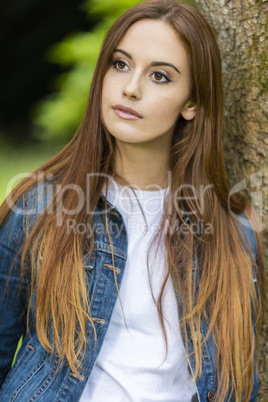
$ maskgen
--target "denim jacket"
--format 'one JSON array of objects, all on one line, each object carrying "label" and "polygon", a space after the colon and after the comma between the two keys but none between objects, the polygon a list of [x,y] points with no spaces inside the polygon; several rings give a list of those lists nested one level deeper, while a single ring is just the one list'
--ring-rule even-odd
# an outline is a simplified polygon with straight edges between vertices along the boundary
[{"label": "denim jacket", "polygon": [[[82,392],[95,364],[106,334],[118,294],[115,286],[111,248],[109,244],[107,233],[98,231],[94,234],[95,246],[93,254],[89,259],[85,253],[83,261],[84,267],[89,283],[90,311],[95,323],[97,342],[95,343],[92,327],[88,322],[87,331],[87,344],[86,353],[78,375],[74,375],[65,361],[58,370],[59,358],[57,354],[49,354],[41,345],[37,336],[34,324],[35,310],[32,305],[30,316],[31,328],[30,335],[26,335],[27,292],[30,284],[30,276],[26,271],[22,278],[21,291],[19,292],[21,279],[20,275],[21,247],[26,239],[23,210],[31,204],[33,213],[31,217],[33,223],[47,204],[47,196],[37,201],[36,196],[32,196],[26,203],[21,199],[17,205],[18,209],[10,213],[0,229],[0,401],[5,402],[10,401],[27,402],[40,401],[74,402],[79,401]],[[208,401],[214,401],[217,389],[216,348],[211,334],[203,344],[202,359],[202,375],[196,379],[197,395],[196,400],[203,402]],[[123,279],[125,265],[127,257],[127,233],[122,217],[116,208],[108,202],[109,209],[108,216],[109,224],[123,228],[119,236],[112,235],[115,269],[119,290]],[[94,215],[94,226],[103,225],[104,198],[102,194]],[[195,364],[192,339],[188,337],[188,347],[189,353],[188,364],[193,374],[195,370]],[[250,227],[246,227],[248,239],[255,258],[256,254],[253,231]],[[20,335],[24,336],[22,345],[17,356],[15,364],[11,367],[12,361]],[[254,385],[250,401],[255,401],[258,390],[258,376],[255,372]],[[201,328],[203,339],[208,329],[208,323],[204,321]],[[179,296],[177,296],[178,310],[181,315],[182,308]],[[15,259],[15,262],[10,274],[11,265]],[[185,346],[185,340],[182,332],[182,339]]]}]

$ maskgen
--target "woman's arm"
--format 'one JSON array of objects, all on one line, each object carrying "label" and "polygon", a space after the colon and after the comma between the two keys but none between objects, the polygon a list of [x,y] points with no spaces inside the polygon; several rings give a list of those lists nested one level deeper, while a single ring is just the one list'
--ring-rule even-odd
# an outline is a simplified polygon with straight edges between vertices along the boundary
[{"label": "woman's arm", "polygon": [[25,334],[26,328],[27,297],[27,293],[29,286],[29,277],[25,271],[21,281],[21,253],[25,241],[24,224],[24,208],[16,208],[16,211],[11,211],[6,219],[0,228],[0,388],[10,368],[16,348],[21,335]]}]

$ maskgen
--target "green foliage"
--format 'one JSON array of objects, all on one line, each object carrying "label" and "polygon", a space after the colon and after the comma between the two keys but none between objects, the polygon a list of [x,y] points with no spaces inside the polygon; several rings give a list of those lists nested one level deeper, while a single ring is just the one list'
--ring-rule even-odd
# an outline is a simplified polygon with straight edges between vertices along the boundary
[{"label": "green foliage", "polygon": [[15,148],[3,143],[0,143],[0,204],[2,203],[8,194],[15,185],[34,170],[53,157],[60,149],[60,147],[50,146],[52,145],[47,146],[33,145],[31,147]]},{"label": "green foliage", "polygon": [[101,2],[98,0],[87,0],[85,3],[84,9],[86,9],[91,15],[95,15],[107,17],[108,16],[113,19],[116,18],[125,10],[140,2],[141,1],[133,0],[102,0]]},{"label": "green foliage", "polygon": [[23,341],[23,337],[21,336],[22,337],[18,340],[20,341],[18,342],[16,351],[14,355],[11,367],[13,366],[16,360],[17,355],[19,350],[21,346]]},{"label": "green foliage", "polygon": [[128,8],[140,2],[136,0],[102,0],[101,2],[97,0],[87,0],[83,6],[86,13],[94,16],[101,21],[92,32],[83,32],[74,34],[66,38],[61,42],[51,47],[47,52],[46,56],[47,60],[61,65],[70,70],[61,74],[54,84],[55,92],[37,105],[33,113],[33,121],[36,127],[36,136],[46,141],[59,143],[63,143],[70,139],[77,129],[81,120],[85,107],[96,62],[105,33],[114,20]]}]

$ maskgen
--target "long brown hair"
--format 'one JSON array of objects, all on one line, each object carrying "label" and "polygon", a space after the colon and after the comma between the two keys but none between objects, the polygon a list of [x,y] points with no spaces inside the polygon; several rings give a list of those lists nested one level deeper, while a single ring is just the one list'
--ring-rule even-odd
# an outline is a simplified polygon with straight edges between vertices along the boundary
[{"label": "long brown hair", "polygon": [[[190,214],[190,223],[202,222],[212,224],[213,232],[196,235],[192,232],[166,231],[165,240],[167,255],[167,267],[159,298],[156,303],[164,335],[166,339],[162,307],[162,296],[168,277],[172,276],[174,287],[182,302],[181,327],[186,340],[192,335],[195,358],[195,379],[202,373],[202,348],[204,340],[200,336],[201,320],[209,319],[209,328],[205,339],[212,333],[217,345],[218,379],[217,397],[222,401],[230,389],[238,401],[243,397],[248,400],[253,386],[255,338],[252,305],[258,322],[261,308],[257,300],[257,293],[263,294],[263,287],[255,289],[252,276],[252,269],[258,284],[263,284],[263,256],[260,233],[255,234],[257,247],[258,261],[257,265],[230,210],[236,214],[243,212],[253,220],[254,213],[249,202],[242,196],[230,196],[225,175],[221,144],[223,117],[223,97],[220,54],[214,32],[202,15],[192,6],[179,3],[175,0],[150,0],[132,7],[115,22],[106,35],[95,70],[88,101],[82,122],[75,136],[59,154],[38,169],[35,173],[42,172],[45,180],[53,176],[57,184],[66,189],[63,195],[64,212],[61,216],[61,225],[57,224],[57,207],[59,190],[53,195],[49,210],[44,211],[29,231],[22,255],[22,273],[26,255],[31,254],[32,262],[32,280],[31,297],[36,288],[36,329],[39,340],[45,349],[51,352],[56,350],[62,360],[66,358],[72,371],[78,372],[86,345],[86,319],[94,326],[94,318],[90,316],[87,288],[82,262],[86,239],[77,233],[66,234],[67,221],[70,217],[77,222],[85,222],[93,226],[93,215],[89,214],[85,205],[74,214],[69,213],[77,208],[77,200],[72,189],[79,188],[86,194],[86,176],[92,173],[88,198],[91,212],[95,210],[105,181],[104,176],[108,174],[114,177],[115,141],[103,125],[101,118],[101,94],[102,82],[110,62],[112,53],[129,27],[137,21],[144,19],[162,20],[173,28],[188,54],[192,76],[192,92],[191,97],[197,108],[196,117],[191,122],[180,118],[175,129],[170,159],[172,170],[172,183],[170,187],[170,197],[177,196],[170,212],[166,206],[163,216],[162,231],[166,219],[172,224],[185,222],[184,211]],[[0,224],[4,221],[10,209],[10,200],[16,201],[39,181],[37,177],[28,177],[17,186],[0,208]],[[202,205],[190,188],[199,189],[206,186]],[[198,259],[198,273],[193,274],[192,265]],[[94,243],[92,238],[88,254],[93,251]]]}]

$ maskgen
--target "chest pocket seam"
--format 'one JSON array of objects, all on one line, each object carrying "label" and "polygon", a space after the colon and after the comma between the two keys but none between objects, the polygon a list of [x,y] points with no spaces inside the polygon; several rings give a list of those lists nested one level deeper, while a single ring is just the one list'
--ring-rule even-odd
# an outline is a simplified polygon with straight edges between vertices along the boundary
[{"label": "chest pocket seam", "polygon": [[[110,250],[106,247],[104,247],[104,245],[96,243],[93,250],[91,255],[90,256],[87,254],[83,254],[82,260],[83,266],[86,269],[91,271],[94,269],[95,263],[95,256],[98,251],[103,252],[106,257],[107,252],[108,254],[112,254]],[[116,248],[114,248],[114,256],[116,256],[122,259],[126,260],[126,255]]]}]

